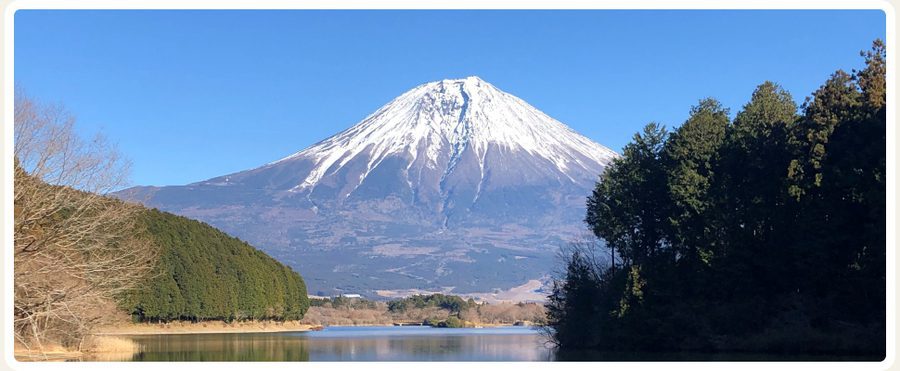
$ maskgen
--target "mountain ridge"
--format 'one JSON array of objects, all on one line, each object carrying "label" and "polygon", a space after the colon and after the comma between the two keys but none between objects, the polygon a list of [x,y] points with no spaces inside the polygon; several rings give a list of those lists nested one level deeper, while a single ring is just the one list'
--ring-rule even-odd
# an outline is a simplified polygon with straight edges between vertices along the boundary
[{"label": "mountain ridge", "polygon": [[[395,98],[353,126],[289,156],[254,168],[186,185],[150,188],[136,187],[120,192],[119,196],[210,223],[265,249],[311,278],[318,272],[332,280],[343,271],[341,259],[360,272],[357,279],[338,278],[339,284],[326,283],[316,289],[333,290],[352,285],[363,290],[452,287],[483,291],[504,286],[511,287],[547,274],[555,247],[579,233],[585,199],[605,167],[617,154],[583,136],[521,100],[474,76],[461,79],[424,83]],[[484,266],[482,254],[501,262],[513,260],[512,273],[486,274],[465,264]],[[324,257],[332,272],[306,259]],[[508,251],[532,251],[534,256],[510,255]],[[460,275],[468,271],[478,277],[468,280]],[[365,282],[365,274],[385,282]],[[307,279],[311,286],[319,286],[314,279]]]}]

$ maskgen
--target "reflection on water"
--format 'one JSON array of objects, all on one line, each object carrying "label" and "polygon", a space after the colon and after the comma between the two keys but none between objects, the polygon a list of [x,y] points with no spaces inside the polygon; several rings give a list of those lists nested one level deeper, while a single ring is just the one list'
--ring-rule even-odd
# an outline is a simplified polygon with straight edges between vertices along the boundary
[{"label": "reflection on water", "polygon": [[183,335],[160,335],[134,336],[134,340],[141,345],[142,350],[134,356],[134,361],[305,361],[310,360],[306,342],[301,339],[273,334],[185,334]]},{"label": "reflection on water", "polygon": [[134,340],[142,345],[142,351],[134,357],[134,361],[545,361],[552,360],[552,351],[545,344],[545,340],[537,331],[523,327],[474,329],[438,329],[426,327],[329,327],[322,331],[296,333],[207,334],[162,335],[134,336]]}]

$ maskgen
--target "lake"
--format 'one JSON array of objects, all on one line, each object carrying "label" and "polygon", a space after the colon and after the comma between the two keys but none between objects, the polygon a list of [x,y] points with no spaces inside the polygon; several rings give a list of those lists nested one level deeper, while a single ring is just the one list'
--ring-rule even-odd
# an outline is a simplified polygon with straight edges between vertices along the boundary
[{"label": "lake", "polygon": [[362,327],[337,327],[328,327],[321,331],[269,333],[191,334],[145,335],[130,337],[142,346],[142,351],[134,356],[133,361],[549,361],[553,359],[553,353],[544,336],[534,329],[526,327],[467,328],[453,329],[416,326]]}]

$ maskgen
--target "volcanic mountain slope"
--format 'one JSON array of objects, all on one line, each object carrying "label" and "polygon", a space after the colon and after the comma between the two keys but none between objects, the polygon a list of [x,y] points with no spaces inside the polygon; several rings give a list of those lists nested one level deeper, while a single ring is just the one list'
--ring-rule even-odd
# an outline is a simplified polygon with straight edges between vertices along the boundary
[{"label": "volcanic mountain slope", "polygon": [[555,251],[561,244],[581,233],[585,199],[605,167],[618,154],[584,137],[525,102],[476,77],[425,83],[399,96],[356,125],[292,155],[260,167],[183,186],[137,187],[120,192],[120,197],[207,222],[262,249],[303,273],[312,293],[350,291],[369,293],[376,289],[403,289],[450,290],[457,293],[481,292],[512,287],[545,275],[553,268]]}]

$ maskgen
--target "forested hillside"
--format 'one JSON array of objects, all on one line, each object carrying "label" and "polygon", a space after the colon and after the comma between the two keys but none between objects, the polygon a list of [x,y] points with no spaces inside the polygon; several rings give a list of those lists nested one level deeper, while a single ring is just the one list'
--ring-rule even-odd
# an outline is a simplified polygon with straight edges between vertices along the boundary
[{"label": "forested hillside", "polygon": [[[878,360],[885,356],[886,97],[884,44],[879,40],[863,55],[867,68],[849,73],[837,71],[799,107],[788,92],[771,81],[758,86],[747,104],[730,120],[729,111],[713,99],[704,99],[691,110],[689,119],[670,134],[659,124],[650,124],[625,147],[623,157],[606,170],[588,202],[587,223],[610,250],[578,249],[570,250],[565,278],[557,282],[548,307],[548,315],[563,356],[569,351],[633,352],[714,351],[801,354],[834,357],[853,355]],[[597,256],[615,257],[613,266],[599,260]]]},{"label": "forested hillside", "polygon": [[145,211],[139,219],[152,243],[160,249],[159,263],[147,283],[121,297],[120,303],[140,321],[199,320],[293,320],[302,318],[309,305],[305,283],[298,273],[244,242],[230,236],[204,223],[153,209]]}]

